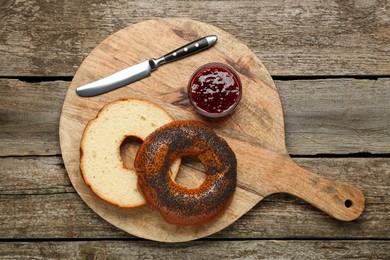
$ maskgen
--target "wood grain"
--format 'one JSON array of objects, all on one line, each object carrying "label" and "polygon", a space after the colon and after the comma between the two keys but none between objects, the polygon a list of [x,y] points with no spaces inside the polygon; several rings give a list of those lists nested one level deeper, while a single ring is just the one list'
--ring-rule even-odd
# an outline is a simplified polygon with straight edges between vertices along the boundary
[{"label": "wood grain", "polygon": [[[329,217],[305,202],[294,197],[283,194],[277,194],[267,197],[237,221],[225,229],[213,235],[213,239],[250,239],[317,238],[370,239],[389,239],[390,229],[390,221],[388,212],[390,211],[389,191],[390,177],[390,158],[295,158],[297,163],[307,169],[316,172],[321,172],[322,176],[351,183],[357,186],[364,192],[367,201],[364,213],[358,220],[351,222],[339,222]],[[124,238],[133,237],[125,232],[109,224],[98,216],[79,198],[71,184],[61,158],[57,156],[45,157],[32,157],[16,157],[0,158],[0,171],[2,182],[0,182],[0,223],[8,223],[0,226],[0,236],[4,239],[63,238],[80,238],[99,239]],[[190,167],[201,167],[195,164]]]},{"label": "wood grain", "polygon": [[286,76],[327,75],[390,75],[389,49],[390,35],[389,30],[390,3],[384,0],[370,1],[340,1],[336,0],[322,1],[277,0],[257,1],[253,0],[235,1],[215,1],[198,0],[189,2],[172,0],[144,1],[109,1],[85,2],[76,0],[52,1],[48,4],[44,1],[20,1],[8,0],[2,2],[0,38],[0,76],[73,76],[82,61],[96,45],[111,34],[129,25],[148,19],[175,17],[191,18],[214,25],[228,32],[244,42],[264,63],[272,75]]},{"label": "wood grain", "polygon": [[192,243],[174,244],[166,244],[144,241],[106,241],[36,242],[16,242],[0,243],[0,257],[7,259],[31,258],[38,259],[153,259],[170,259],[175,256],[185,259],[252,259],[301,259],[309,257],[315,259],[388,259],[390,255],[389,251],[390,241],[348,241],[342,240],[334,241],[322,240],[314,241],[306,240],[296,241],[276,240],[260,241],[197,241]]},{"label": "wood grain", "polygon": [[[60,120],[60,140],[63,159],[70,178],[76,190],[86,203],[98,214],[109,222],[135,235],[153,240],[170,242],[185,241],[207,236],[224,228],[239,218],[266,196],[280,192],[292,194],[308,202],[337,219],[347,221],[355,220],[364,209],[364,197],[360,190],[348,184],[329,180],[299,167],[289,158],[285,145],[283,114],[277,90],[270,76],[262,64],[247,47],[230,35],[213,26],[187,19],[163,19],[146,21],[126,28],[110,36],[94,49],[78,70],[67,93]],[[123,97],[142,98],[156,102],[177,119],[190,119],[204,121],[218,133],[225,138],[236,155],[238,164],[238,184],[232,203],[226,211],[212,222],[203,226],[179,227],[168,224],[148,206],[135,209],[120,209],[104,203],[93,194],[80,176],[79,163],[79,151],[81,135],[85,126],[107,102]],[[240,105],[234,114],[221,120],[208,120],[195,113],[188,103],[183,102],[186,98],[185,91],[188,78],[182,75],[191,75],[194,70],[194,64],[202,65],[211,62],[220,62],[229,64],[239,73],[243,87],[243,94]],[[139,61],[144,57],[159,57],[155,53],[163,46],[171,46],[175,40],[177,45],[161,52],[166,53],[188,41],[187,36],[194,40],[208,34],[217,34],[220,43],[206,52],[166,65],[166,70],[157,70],[152,76],[119,89],[96,97],[83,98],[74,93],[77,87],[110,74]],[[160,39],[159,44],[150,45],[156,35]],[[132,42],[131,52],[126,48],[127,42]],[[173,74],[178,82],[176,86],[172,85]],[[145,48],[145,43],[149,43],[149,48]],[[112,64],[109,68],[103,64]],[[121,52],[121,58],[116,54]]]},{"label": "wood grain", "polygon": [[[390,125],[390,107],[390,78],[380,78],[376,80],[358,79],[345,79],[338,79],[274,81],[279,92],[284,114],[287,151],[295,155],[336,154],[366,153],[381,154],[389,153],[390,149],[389,131]],[[20,155],[51,155],[60,154],[59,138],[58,131],[60,114],[64,97],[71,82],[59,81],[53,81],[34,83],[25,82],[14,79],[0,79],[0,143],[0,156]]]},{"label": "wood grain", "polygon": [[280,92],[285,118],[286,134],[286,142],[291,154],[311,154],[326,153],[330,154],[349,153],[389,153],[390,149],[390,108],[385,107],[390,99],[390,79],[382,78],[375,80],[364,80],[350,79],[304,80],[281,82],[276,83]]},{"label": "wood grain", "polygon": [[60,153],[58,127],[59,129],[59,120],[63,102],[69,82],[55,81],[34,83],[30,83],[14,79],[0,79],[0,143],[0,156],[17,155],[51,155]]}]

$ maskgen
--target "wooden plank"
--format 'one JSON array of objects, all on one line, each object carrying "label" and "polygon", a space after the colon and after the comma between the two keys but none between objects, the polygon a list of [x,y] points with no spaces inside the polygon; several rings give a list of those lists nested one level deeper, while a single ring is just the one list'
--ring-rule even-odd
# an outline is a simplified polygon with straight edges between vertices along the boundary
[{"label": "wooden plank", "polygon": [[390,78],[380,78],[376,80],[342,79],[310,80],[282,81],[276,81],[281,98],[285,118],[286,144],[290,154],[312,154],[327,153],[331,154],[350,153],[390,153]]},{"label": "wooden plank", "polygon": [[71,193],[75,192],[68,177],[61,156],[51,156],[49,157],[8,157],[0,158],[0,172],[2,181],[0,185],[0,195],[26,195]]},{"label": "wooden plank", "polygon": [[78,241],[64,242],[60,241],[40,242],[14,242],[0,243],[0,257],[3,259],[18,259],[23,258],[46,259],[304,259],[308,258],[313,259],[387,259],[390,257],[390,241],[353,241],[341,240],[337,241],[321,240],[316,241],[304,240],[261,240],[239,241],[198,241],[187,243],[175,243],[165,244],[147,241],[131,241]]},{"label": "wooden plank", "polygon": [[30,83],[13,79],[0,79],[0,120],[1,124],[0,129],[0,156],[15,155],[45,155],[60,154],[59,137],[59,120],[62,106],[69,83],[62,81],[57,81]]},{"label": "wooden plank", "polygon": [[[378,80],[350,79],[337,79],[281,81],[274,81],[280,94],[285,119],[286,143],[289,153],[296,155],[324,154],[344,154],[365,152],[372,153],[388,153],[390,149],[390,90],[390,78],[379,78]],[[60,81],[33,83],[24,82],[14,79],[0,79],[0,156],[19,155],[52,155],[61,153],[58,136],[58,126],[62,106],[69,82]]]},{"label": "wooden plank", "polygon": [[[390,239],[390,199],[389,187],[390,181],[390,158],[296,158],[295,161],[304,168],[318,173],[325,177],[350,183],[362,190],[366,198],[366,207],[364,213],[354,222],[341,222],[333,219],[303,201],[284,194],[275,194],[262,201],[240,219],[222,231],[213,235],[212,238],[225,239],[235,238],[246,239],[309,238],[382,239]],[[0,237],[4,239],[63,238],[127,238],[131,236],[109,224],[92,211],[72,189],[60,157],[53,156],[49,157],[14,157],[0,158],[0,173],[3,180],[0,184],[0,222],[8,225],[0,225]]]},{"label": "wooden plank", "polygon": [[303,1],[293,0],[286,2],[281,0],[257,1],[252,0],[238,1],[209,1],[197,0],[190,3],[184,2],[159,0],[155,1],[138,1],[82,2],[75,0],[57,1],[49,3],[29,0],[30,1],[6,1],[1,8],[2,27],[0,33],[0,76],[72,76],[78,67],[89,52],[106,37],[120,29],[143,20],[170,17],[188,17],[214,25],[234,35],[248,45],[265,64],[272,75],[390,75],[390,58],[390,26],[390,3],[386,1]]}]

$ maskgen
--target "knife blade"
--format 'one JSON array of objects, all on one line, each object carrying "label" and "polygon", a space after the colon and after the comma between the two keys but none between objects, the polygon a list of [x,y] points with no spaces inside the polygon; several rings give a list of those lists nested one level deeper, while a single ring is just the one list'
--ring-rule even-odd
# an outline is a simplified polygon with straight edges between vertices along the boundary
[{"label": "knife blade", "polygon": [[152,71],[156,70],[160,65],[180,59],[206,49],[214,45],[218,39],[216,35],[209,35],[189,43],[165,55],[158,58],[153,58],[129,67],[104,78],[98,80],[85,85],[81,86],[76,89],[77,94],[82,97],[89,97],[105,93],[116,89],[146,77],[150,75]]}]

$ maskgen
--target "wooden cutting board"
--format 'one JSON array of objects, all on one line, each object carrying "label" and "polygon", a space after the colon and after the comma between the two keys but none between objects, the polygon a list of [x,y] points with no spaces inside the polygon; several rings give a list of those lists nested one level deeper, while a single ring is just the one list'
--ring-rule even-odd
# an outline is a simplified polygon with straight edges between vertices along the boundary
[{"label": "wooden cutting board", "polygon": [[[80,66],[71,83],[64,102],[60,123],[60,141],[63,158],[69,177],[77,192],[90,208],[107,221],[131,234],[148,239],[169,242],[188,241],[210,235],[228,226],[248,211],[265,197],[273,193],[284,192],[297,196],[337,219],[347,221],[355,219],[362,213],[364,206],[364,196],[358,189],[348,184],[329,180],[301,168],[293,162],[289,156],[285,145],[284,126],[282,107],[278,93],[273,81],[266,69],[253,52],[241,42],[227,32],[208,24],[186,19],[163,19],[161,20],[150,20],[129,26],[110,36],[95,48]],[[232,203],[220,217],[208,224],[196,227],[180,227],[166,223],[156,211],[147,206],[134,209],[118,208],[98,198],[85,184],[79,171],[79,146],[83,130],[88,121],[96,116],[97,112],[107,103],[123,97],[132,97],[145,99],[164,107],[176,120],[199,120],[205,122],[227,141],[235,153],[238,161],[238,184]],[[235,113],[223,119],[211,120],[198,115],[190,105],[186,91],[187,84],[191,75],[199,66],[210,62],[219,62],[227,64],[234,68],[240,77],[243,87],[243,96]],[[115,72],[150,58],[156,58],[191,41],[210,34],[216,34],[219,39],[215,46],[205,51],[181,60],[161,66],[147,78],[111,92],[95,97],[83,98],[74,93],[77,87],[109,75]],[[183,163],[179,175],[183,182],[191,185],[202,180],[202,167],[193,167],[191,160]]]}]

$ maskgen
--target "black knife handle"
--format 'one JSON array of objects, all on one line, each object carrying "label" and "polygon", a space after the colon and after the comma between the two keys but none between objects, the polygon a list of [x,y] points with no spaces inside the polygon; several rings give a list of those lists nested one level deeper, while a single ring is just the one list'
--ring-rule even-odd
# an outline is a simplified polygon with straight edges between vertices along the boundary
[{"label": "black knife handle", "polygon": [[165,62],[169,62],[177,60],[208,48],[215,44],[217,40],[217,36],[215,35],[211,35],[204,37],[189,43],[167,54],[162,57],[165,61]]}]

